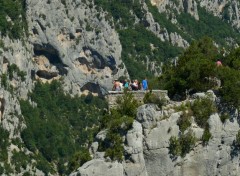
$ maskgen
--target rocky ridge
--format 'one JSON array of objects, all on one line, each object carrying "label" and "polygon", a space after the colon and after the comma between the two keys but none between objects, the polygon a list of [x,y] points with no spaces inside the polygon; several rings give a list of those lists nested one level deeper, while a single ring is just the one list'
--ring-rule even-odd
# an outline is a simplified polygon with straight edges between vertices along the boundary
[{"label": "rocky ridge", "polygon": [[[133,124],[133,128],[129,130],[124,138],[125,159],[121,162],[112,162],[111,160],[103,158],[104,154],[97,152],[98,145],[95,141],[92,146],[91,151],[93,156],[92,160],[86,163],[71,175],[76,176],[77,174],[84,175],[108,175],[135,176],[133,175],[144,176],[152,176],[167,175],[180,176],[189,175],[193,176],[202,175],[228,175],[237,176],[240,161],[236,153],[234,155],[234,141],[239,128],[239,124],[236,117],[234,115],[223,123],[217,113],[211,115],[208,120],[210,132],[213,135],[206,146],[200,141],[197,142],[192,150],[184,157],[172,158],[169,152],[169,140],[171,136],[179,136],[180,131],[177,122],[183,112],[180,111],[176,112],[173,107],[180,106],[186,103],[186,101],[194,101],[194,99],[190,99],[185,101],[167,105],[163,110],[158,109],[156,105],[148,104],[139,107],[136,119]],[[187,130],[187,131],[191,130],[199,140],[202,137],[204,130],[197,125],[193,120],[191,125]],[[195,94],[195,98],[212,95],[213,102],[216,98],[215,96],[211,91],[206,94],[202,93]],[[103,137],[105,137],[101,134],[96,136],[98,140]]]},{"label": "rocky ridge", "polygon": [[[9,74],[9,67],[14,64],[22,71],[26,74],[23,79],[15,72],[13,72],[13,78],[8,82],[7,87],[4,87],[2,81],[0,91],[0,123],[10,134],[9,138],[12,139],[20,138],[20,134],[22,129],[26,128],[20,109],[19,98],[26,99],[28,94],[34,86],[35,80],[40,80],[44,82],[50,82],[55,79],[63,81],[65,90],[73,95],[85,93],[89,91],[98,94],[102,93],[111,87],[112,80],[121,76],[129,77],[125,66],[121,59],[122,51],[122,46],[117,32],[111,18],[107,19],[107,12],[103,11],[97,11],[93,2],[77,0],[62,1],[56,0],[45,0],[41,1],[31,0],[26,0],[28,29],[29,36],[25,36],[23,40],[18,39],[14,40],[7,37],[0,38],[4,44],[0,49],[0,71],[2,75]],[[125,149],[132,158],[124,163],[115,163],[105,162],[102,157],[104,155],[95,151],[93,154],[97,162],[93,161],[84,165],[80,170],[84,173],[90,172],[84,168],[90,166],[93,168],[100,167],[116,170],[120,175],[124,173],[142,175],[153,175],[157,173],[167,173],[172,174],[170,168],[174,168],[177,173],[191,174],[195,169],[189,169],[199,164],[191,165],[190,161],[197,161],[202,155],[202,166],[196,170],[207,173],[227,175],[232,167],[233,175],[237,172],[237,165],[239,161],[234,157],[231,161],[228,154],[232,151],[230,145],[233,141],[237,131],[238,125],[235,119],[222,124],[217,114],[211,116],[210,121],[212,133],[215,134],[208,147],[204,147],[199,144],[194,149],[185,159],[180,159],[176,161],[171,161],[168,154],[169,136],[178,134],[178,128],[175,121],[179,118],[179,113],[163,112],[171,114],[170,118],[164,121],[162,112],[149,105],[145,105],[138,110],[144,115],[139,115],[137,120],[134,123],[134,128],[130,131],[126,137],[128,144]],[[222,0],[222,1],[211,0],[195,1],[186,0],[180,1],[156,0],[152,0],[151,3],[156,6],[160,12],[166,12],[167,16],[172,13],[173,17],[168,19],[174,24],[178,24],[173,14],[171,9],[175,9],[177,13],[181,13],[185,11],[192,15],[196,20],[201,20],[198,15],[198,5],[206,9],[213,14],[239,28],[239,1]],[[170,32],[155,21],[145,2],[143,2],[143,9],[147,10],[146,19],[149,24],[147,28],[163,41],[170,41],[172,45],[184,48],[189,46],[188,41],[182,36],[176,32]],[[212,166],[213,170],[203,170],[207,160]],[[156,133],[164,134],[164,139],[156,139]],[[202,130],[196,127],[197,135],[201,136]],[[167,127],[172,127],[170,134],[166,133]],[[164,162],[160,162],[156,159],[160,157]],[[9,152],[10,156],[14,148],[13,146]],[[216,154],[218,155],[218,159],[212,157]],[[217,153],[213,148],[218,148]],[[163,124],[167,126],[162,129]],[[159,169],[152,169],[153,166]],[[39,175],[44,174],[39,171]],[[99,169],[100,172],[105,169]],[[35,106],[34,102],[30,103]],[[151,142],[155,140],[159,142]]]}]

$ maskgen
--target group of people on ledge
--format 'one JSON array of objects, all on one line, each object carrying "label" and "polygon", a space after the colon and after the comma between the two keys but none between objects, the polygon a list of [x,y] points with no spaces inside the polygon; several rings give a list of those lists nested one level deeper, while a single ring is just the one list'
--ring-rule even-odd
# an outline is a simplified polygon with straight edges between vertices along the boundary
[{"label": "group of people on ledge", "polygon": [[140,82],[136,79],[131,81],[130,80],[126,80],[122,81],[116,80],[113,81],[113,86],[112,90],[115,91],[121,91],[125,89],[130,90],[136,91],[139,90],[148,90],[148,82],[146,78]]}]

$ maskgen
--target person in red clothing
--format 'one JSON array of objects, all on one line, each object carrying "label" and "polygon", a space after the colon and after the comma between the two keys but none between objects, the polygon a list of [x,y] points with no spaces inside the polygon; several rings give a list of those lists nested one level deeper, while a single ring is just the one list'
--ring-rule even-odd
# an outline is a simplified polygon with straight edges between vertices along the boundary
[{"label": "person in red clothing", "polygon": [[222,66],[222,62],[218,59],[216,63],[217,67],[218,67]]}]

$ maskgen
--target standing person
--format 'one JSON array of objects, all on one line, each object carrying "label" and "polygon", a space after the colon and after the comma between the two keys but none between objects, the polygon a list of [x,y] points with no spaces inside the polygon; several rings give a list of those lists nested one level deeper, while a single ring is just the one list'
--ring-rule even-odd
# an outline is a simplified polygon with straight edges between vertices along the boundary
[{"label": "standing person", "polygon": [[142,82],[142,89],[144,90],[148,90],[148,82],[146,77]]},{"label": "standing person", "polygon": [[112,90],[117,91],[121,91],[121,89],[120,82],[118,80],[114,80],[113,85],[114,83],[113,88]]},{"label": "standing person", "polygon": [[124,88],[127,89],[129,88],[129,83],[127,79],[125,79],[125,81]]},{"label": "standing person", "polygon": [[131,89],[135,91],[138,90],[138,81],[136,80],[134,80],[131,86],[133,88]]}]

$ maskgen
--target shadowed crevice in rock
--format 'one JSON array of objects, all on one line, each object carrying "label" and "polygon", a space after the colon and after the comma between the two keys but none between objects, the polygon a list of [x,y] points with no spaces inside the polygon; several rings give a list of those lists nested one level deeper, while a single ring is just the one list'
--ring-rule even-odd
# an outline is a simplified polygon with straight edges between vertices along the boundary
[{"label": "shadowed crevice in rock", "polygon": [[39,34],[36,28],[33,28],[32,31],[34,35],[39,35]]},{"label": "shadowed crevice in rock", "polygon": [[7,58],[5,57],[3,57],[3,64],[9,64],[9,62]]},{"label": "shadowed crevice in rock", "polygon": [[83,65],[85,65],[89,68],[87,69],[91,68],[91,63],[84,57],[80,57],[76,59],[77,61]]},{"label": "shadowed crevice in rock", "polygon": [[92,93],[96,93],[97,94],[101,97],[103,96],[100,85],[95,83],[94,83],[89,82],[85,84],[81,89],[81,91],[85,91],[86,90]]},{"label": "shadowed crevice in rock", "polygon": [[36,20],[36,21],[40,27],[42,31],[45,31],[46,29],[41,23],[39,20]]},{"label": "shadowed crevice in rock", "polygon": [[39,77],[44,78],[49,80],[53,78],[58,76],[58,73],[56,72],[49,72],[45,70],[38,70],[36,73]]},{"label": "shadowed crevice in rock", "polygon": [[31,79],[34,80],[35,80],[35,76],[36,72],[35,70],[31,70]]},{"label": "shadowed crevice in rock", "polygon": [[0,98],[0,113],[1,111],[0,117],[0,121],[3,116],[4,111],[5,107],[5,99],[4,98]]},{"label": "shadowed crevice in rock", "polygon": [[[91,66],[91,68],[104,69],[105,67],[109,67],[112,70],[116,70],[116,62],[114,57],[113,56],[109,56],[105,57],[103,56],[97,51],[87,46],[86,46],[84,47],[83,48],[84,52],[90,53],[90,55],[93,59],[92,63],[87,65]],[[79,62],[81,62],[80,59]]]},{"label": "shadowed crevice in rock", "polygon": [[40,56],[42,55],[46,57],[49,61],[51,64],[56,66],[58,70],[60,75],[67,75],[68,72],[66,68],[64,68],[68,66],[64,64],[59,56],[59,53],[52,45],[48,44],[41,45],[37,44],[34,44],[34,53],[36,56]]}]

